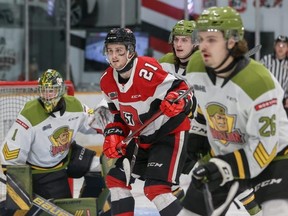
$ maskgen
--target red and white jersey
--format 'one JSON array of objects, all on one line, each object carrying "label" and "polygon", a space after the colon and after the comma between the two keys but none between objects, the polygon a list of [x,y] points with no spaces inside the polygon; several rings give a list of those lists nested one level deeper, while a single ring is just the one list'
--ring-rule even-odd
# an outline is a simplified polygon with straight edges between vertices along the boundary
[{"label": "red and white jersey", "polygon": [[[124,84],[119,83],[118,79],[119,73],[111,67],[108,68],[101,77],[100,86],[106,100],[113,114],[120,114],[121,118],[125,121],[128,127],[133,131],[137,130],[146,120],[150,119],[152,115],[159,111],[159,105],[169,91],[187,90],[189,88],[185,82],[164,71],[159,63],[154,58],[148,57],[138,57],[134,59],[131,75],[128,81]],[[147,136],[153,134],[162,127],[165,123],[169,124],[170,118],[162,114],[160,117],[146,127],[140,134]],[[190,124],[188,118],[182,114],[173,118],[173,125],[166,132],[178,130],[189,130]]]}]

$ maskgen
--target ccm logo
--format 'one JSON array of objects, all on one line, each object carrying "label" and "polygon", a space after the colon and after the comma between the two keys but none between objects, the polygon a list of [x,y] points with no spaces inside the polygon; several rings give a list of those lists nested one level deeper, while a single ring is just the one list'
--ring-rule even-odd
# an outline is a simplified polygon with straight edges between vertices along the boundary
[{"label": "ccm logo", "polygon": [[278,179],[270,179],[262,182],[256,185],[254,188],[255,191],[260,190],[258,189],[262,188],[275,184],[280,184],[282,180],[282,178]]}]

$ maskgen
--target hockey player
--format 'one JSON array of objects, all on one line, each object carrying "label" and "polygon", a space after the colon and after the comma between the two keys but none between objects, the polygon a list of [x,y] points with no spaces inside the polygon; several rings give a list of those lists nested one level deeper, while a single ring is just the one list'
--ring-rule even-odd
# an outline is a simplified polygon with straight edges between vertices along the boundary
[{"label": "hockey player", "polygon": [[[206,215],[213,210],[213,205],[217,209],[225,200],[230,189],[235,189],[239,186],[236,194],[240,193],[252,184],[256,192],[256,196],[249,197],[251,200],[256,199],[262,206],[263,215],[270,215],[285,216],[288,211],[287,192],[282,188],[287,188],[288,181],[287,174],[282,171],[288,168],[287,152],[288,124],[285,112],[282,105],[283,91],[280,85],[267,69],[259,63],[243,56],[248,50],[246,42],[243,38],[244,30],[240,15],[233,9],[229,7],[213,7],[203,11],[197,22],[197,27],[200,53],[194,53],[191,60],[199,64],[187,64],[188,81],[192,84],[205,121],[194,123],[200,128],[207,131],[207,136],[212,149],[213,157],[206,162],[202,162],[192,172],[192,180],[183,203],[184,207],[179,214],[180,216],[189,215]],[[205,203],[210,203],[206,195],[211,193],[213,202],[206,208]],[[253,214],[253,208],[249,214]]]},{"label": "hockey player", "polygon": [[196,27],[196,21],[180,20],[174,26],[170,34],[169,38],[169,42],[172,46],[172,52],[166,54],[158,60],[163,68],[170,73],[174,74],[178,74],[182,76],[186,76],[186,67],[191,56],[197,49],[197,44],[193,36],[193,32]]},{"label": "hockey player", "polygon": [[[196,27],[196,22],[187,20],[179,20],[174,26],[170,34],[169,39],[169,43],[172,47],[172,51],[166,54],[158,60],[161,65],[163,69],[177,77],[181,79],[185,79],[186,71],[186,67],[192,55],[198,48],[197,44],[195,40],[195,35],[193,32]],[[198,158],[195,154],[190,152],[189,156],[184,166],[183,171],[184,174],[188,174],[196,162]],[[174,185],[172,188],[173,193],[177,198],[181,200],[184,196],[184,190],[178,185]],[[203,149],[202,153],[206,154],[208,151],[209,145]],[[194,150],[189,147],[194,147],[191,145],[187,146],[189,152]],[[188,117],[193,118],[193,114]],[[189,157],[193,155],[194,157]],[[191,143],[191,141],[188,142]]]},{"label": "hockey player", "polygon": [[[68,182],[68,177],[79,178],[90,172],[101,172],[101,166],[95,152],[80,146],[74,140],[77,132],[88,134],[96,134],[103,131],[101,124],[107,124],[99,119],[98,110],[96,114],[97,122],[94,121],[95,117],[95,113],[73,96],[69,96],[65,94],[65,82],[58,71],[51,69],[47,69],[39,79],[39,87],[38,85],[39,98],[27,102],[22,109],[6,136],[1,146],[0,158],[4,172],[7,165],[18,165],[27,164],[31,166],[32,172],[33,192],[47,199],[68,198],[72,197]],[[100,125],[99,128],[91,128],[92,123],[94,125]]]},{"label": "hockey player", "polygon": [[[135,50],[136,44],[135,36],[131,30],[126,28],[116,28],[109,31],[105,39],[105,44],[104,51],[110,66],[103,74],[100,81],[100,86],[107,101],[110,109],[114,116],[114,122],[107,125],[104,131],[105,138],[103,147],[103,151],[106,156],[110,158],[118,158],[115,164],[116,166],[110,170],[106,178],[106,183],[111,192],[112,210],[112,215],[130,216],[134,215],[134,210],[135,202],[131,192],[131,185],[136,179],[132,178],[127,187],[126,182],[126,178],[123,168],[122,162],[126,157],[131,161],[135,145],[139,146],[138,154],[136,155],[136,160],[132,176],[137,177],[145,181],[144,188],[144,192],[147,198],[153,202],[162,216],[177,215],[181,208],[180,202],[173,195],[171,191],[171,186],[178,183],[180,174],[186,157],[186,142],[188,131],[190,127],[190,122],[187,115],[192,104],[191,94],[186,95],[188,88],[187,84],[183,81],[176,78],[162,69],[158,62],[154,58],[146,57],[138,57]],[[164,113],[152,122],[144,129],[127,145],[122,142],[129,133],[136,130],[156,113],[160,112],[160,110]],[[185,92],[186,96],[178,100],[176,99]]]}]

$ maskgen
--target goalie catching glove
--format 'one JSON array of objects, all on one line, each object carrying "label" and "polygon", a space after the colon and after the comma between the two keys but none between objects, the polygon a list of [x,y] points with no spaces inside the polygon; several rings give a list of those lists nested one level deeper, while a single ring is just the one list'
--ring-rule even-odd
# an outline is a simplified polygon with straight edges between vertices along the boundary
[{"label": "goalie catching glove", "polygon": [[231,167],[227,162],[218,158],[211,158],[208,163],[200,165],[196,168],[193,170],[192,177],[192,183],[196,186],[194,187],[199,188],[199,189],[203,187],[203,184],[207,183],[210,191],[214,191],[215,190],[221,186],[223,186],[228,182],[234,180]]},{"label": "goalie catching glove", "polygon": [[106,127],[104,131],[104,136],[105,136],[103,148],[103,153],[109,158],[119,158],[126,154],[126,144],[121,144],[121,143],[129,133],[129,129],[124,125],[118,122],[114,122],[116,123],[109,123]]},{"label": "goalie catching glove", "polygon": [[188,94],[186,97],[178,99],[185,91],[180,91],[174,92],[176,91],[170,91],[161,103],[160,105],[160,109],[163,113],[165,115],[169,117],[173,117],[184,111],[186,111],[186,107],[189,110],[191,103],[191,99],[190,101],[191,95]]},{"label": "goalie catching glove", "polygon": [[90,114],[90,119],[91,117],[90,123],[90,127],[94,128],[97,132],[103,134],[103,132],[107,124],[111,123],[113,120],[113,115],[108,108],[104,106],[100,106],[94,110],[90,109],[91,110],[89,114]]}]

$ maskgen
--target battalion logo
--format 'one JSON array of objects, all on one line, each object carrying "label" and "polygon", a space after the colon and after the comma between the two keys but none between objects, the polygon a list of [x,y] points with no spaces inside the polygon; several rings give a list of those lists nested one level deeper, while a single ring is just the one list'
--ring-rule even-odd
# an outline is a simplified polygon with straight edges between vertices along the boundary
[{"label": "battalion logo", "polygon": [[51,149],[50,151],[52,156],[56,156],[58,154],[62,154],[67,150],[69,149],[72,138],[73,132],[73,130],[69,129],[68,125],[55,130],[51,136],[49,136],[49,140],[50,140],[52,144]]},{"label": "battalion logo", "polygon": [[230,142],[237,143],[239,144],[244,143],[244,138],[240,130],[234,128],[235,126],[235,117],[236,116],[227,114],[225,109],[224,106],[217,104],[209,104],[206,109],[208,116],[208,121],[211,133],[213,138],[219,140],[223,145],[227,145]]}]

